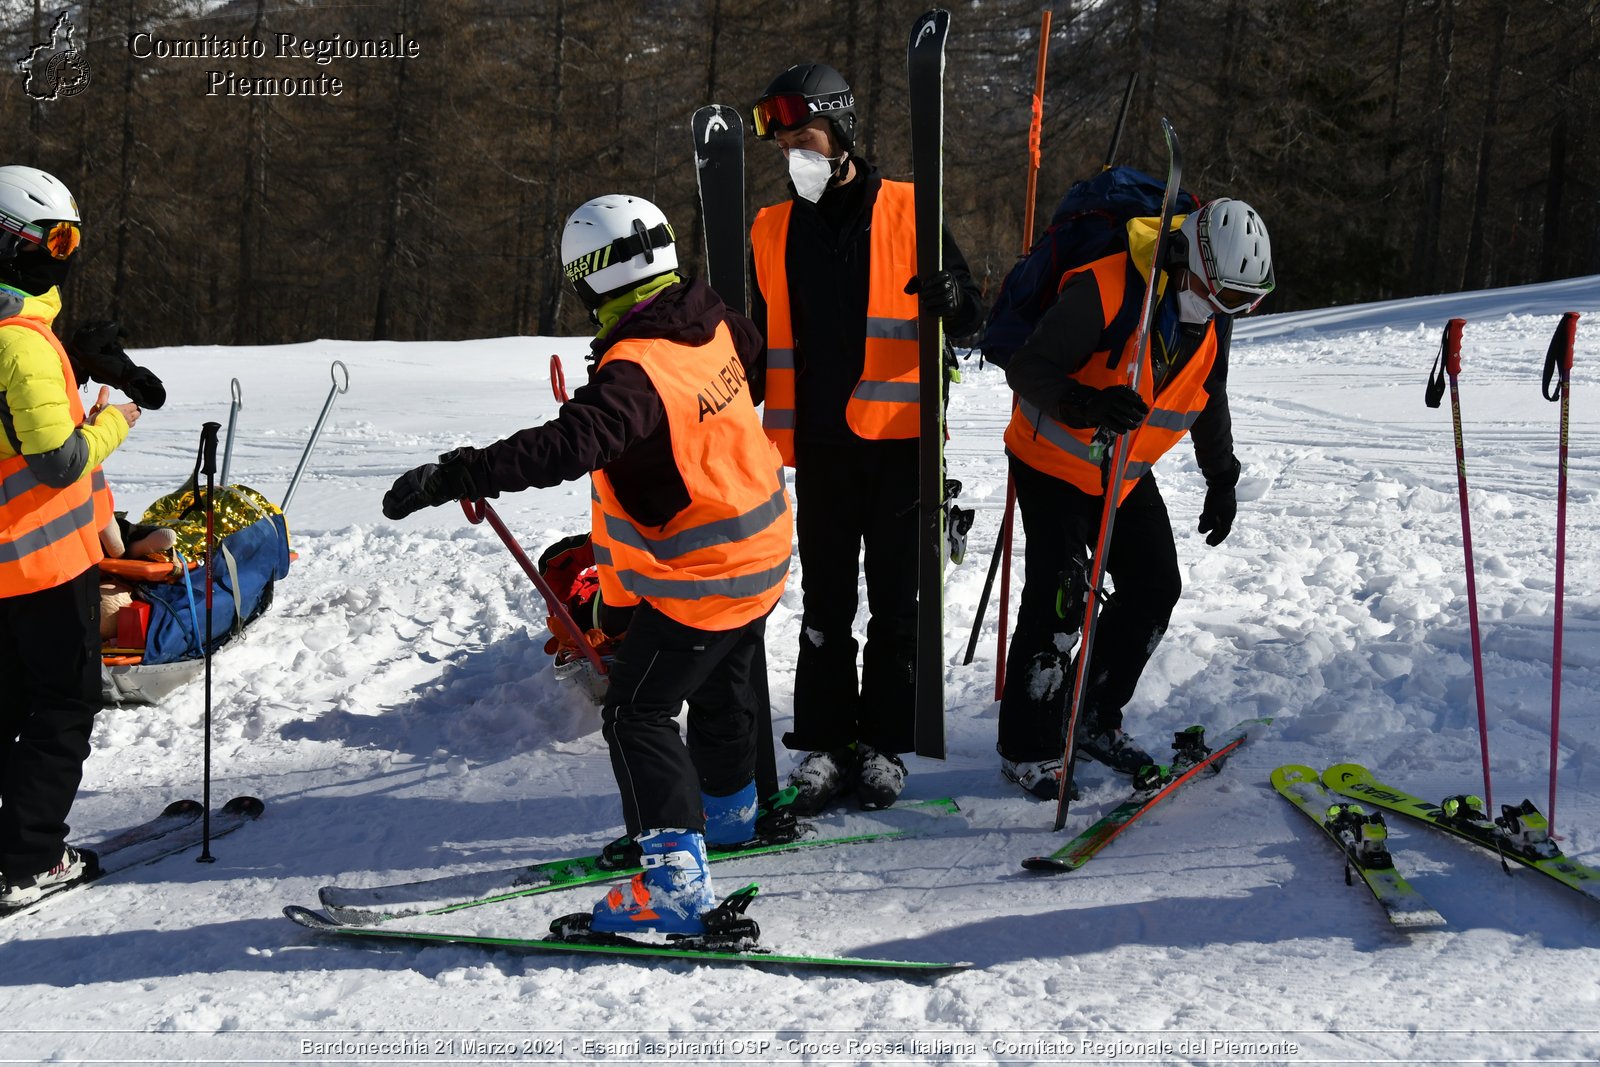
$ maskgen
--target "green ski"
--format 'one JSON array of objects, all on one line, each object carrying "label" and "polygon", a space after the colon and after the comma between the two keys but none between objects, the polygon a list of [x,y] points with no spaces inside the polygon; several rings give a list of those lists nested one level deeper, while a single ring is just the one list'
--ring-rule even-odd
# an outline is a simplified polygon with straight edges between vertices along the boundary
[{"label": "green ski", "polygon": [[[903,972],[932,976],[971,967],[971,963],[892,960],[858,957],[775,953],[759,945],[754,923],[743,919],[750,935],[731,939],[683,938],[661,942],[650,942],[616,936],[585,934],[573,928],[588,915],[564,917],[552,923],[552,934],[544,938],[521,938],[376,927],[342,925],[313,910],[292,905],[284,909],[285,916],[300,925],[316,931],[354,938],[370,938],[393,942],[464,944],[519,951],[605,956],[642,961],[673,959],[707,963],[728,963],[781,968],[840,968]],[[756,890],[750,886],[726,900],[721,907],[735,906],[739,915]]]},{"label": "green ski", "polygon": [[1284,765],[1271,772],[1273,787],[1316,824],[1339,846],[1346,856],[1345,881],[1351,885],[1351,870],[1358,872],[1395,927],[1409,931],[1433,929],[1445,925],[1445,920],[1397,871],[1387,847],[1387,828],[1379,813],[1368,814],[1357,805],[1346,802],[1325,788],[1312,768],[1301,765]]},{"label": "green ski", "polygon": [[[630,877],[643,869],[636,865],[607,865],[602,854],[561,858],[499,870],[453,875],[396,885],[361,888],[326,886],[318,892],[328,920],[345,925],[373,925],[408,916],[446,914],[500,901]],[[749,845],[710,849],[708,860],[714,862],[806,849],[872,842],[916,835],[921,825],[893,825],[860,833],[805,837],[766,844],[759,839]],[[953,799],[941,798],[895,805],[892,809],[870,813],[874,819],[904,823],[904,815],[945,815],[960,811]]]},{"label": "green ski", "polygon": [[1366,767],[1347,762],[1330,767],[1322,773],[1323,783],[1334,792],[1404,815],[1493,851],[1504,861],[1511,860],[1533,869],[1596,901],[1600,901],[1600,870],[1572,860],[1548,836],[1548,823],[1529,799],[1518,805],[1502,805],[1502,817],[1491,820],[1477,797],[1456,794],[1436,805],[1376,779]]}]

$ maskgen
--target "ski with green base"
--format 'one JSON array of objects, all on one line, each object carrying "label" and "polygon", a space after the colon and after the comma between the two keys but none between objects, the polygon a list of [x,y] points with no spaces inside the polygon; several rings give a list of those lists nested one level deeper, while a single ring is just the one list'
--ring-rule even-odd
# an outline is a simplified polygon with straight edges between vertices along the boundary
[{"label": "ski with green base", "polygon": [[1215,750],[1205,747],[1203,728],[1196,726],[1176,734],[1174,762],[1169,766],[1148,767],[1137,777],[1133,794],[1057,851],[1047,856],[1034,856],[1024,860],[1022,866],[1028,870],[1050,873],[1064,873],[1082,867],[1131,825],[1184,786],[1199,777],[1218,773],[1229,756],[1248,740],[1251,730],[1269,725],[1272,718],[1244,720],[1228,730]]},{"label": "ski with green base", "polygon": [[1394,926],[1410,932],[1444,927],[1446,921],[1397,871],[1387,847],[1387,828],[1379,813],[1367,814],[1364,809],[1328,791],[1313,768],[1301,765],[1283,765],[1271,773],[1273,787],[1322,829],[1342,850],[1346,856],[1345,882],[1352,885],[1351,870],[1359,874]]},{"label": "ski with green base", "polygon": [[1322,781],[1332,791],[1390,811],[1394,811],[1468,841],[1497,854],[1509,873],[1506,861],[1513,861],[1547,876],[1595,901],[1600,902],[1600,869],[1571,860],[1549,837],[1546,820],[1529,799],[1518,805],[1502,805],[1502,816],[1491,820],[1476,797],[1455,795],[1435,804],[1377,780],[1371,771],[1357,763],[1335,764],[1323,772]]},{"label": "ski with green base", "polygon": [[[370,926],[409,916],[447,914],[501,901],[630,877],[643,869],[636,864],[608,865],[603,854],[562,858],[500,870],[454,875],[403,884],[366,888],[324,887],[318,892],[328,920],[342,925]],[[877,829],[855,833],[838,833],[770,843],[760,840],[736,847],[712,847],[707,855],[710,863],[806,849],[874,842],[915,835],[923,828],[919,825],[881,826]],[[953,814],[960,810],[953,799],[943,798],[901,804],[869,814],[876,821],[905,821],[904,816]]]},{"label": "ski with green base", "polygon": [[371,938],[394,942],[462,944],[518,951],[603,956],[646,962],[667,959],[784,968],[859,969],[931,976],[971,968],[971,963],[892,960],[861,957],[776,953],[759,944],[759,932],[753,921],[743,918],[743,911],[756,892],[751,885],[727,898],[717,910],[727,910],[740,927],[736,935],[674,938],[658,942],[588,931],[589,913],[561,917],[551,924],[552,934],[543,938],[522,938],[404,929],[391,926],[371,927],[342,925],[315,911],[297,906],[286,907],[283,914],[297,924],[319,932],[355,938]]}]

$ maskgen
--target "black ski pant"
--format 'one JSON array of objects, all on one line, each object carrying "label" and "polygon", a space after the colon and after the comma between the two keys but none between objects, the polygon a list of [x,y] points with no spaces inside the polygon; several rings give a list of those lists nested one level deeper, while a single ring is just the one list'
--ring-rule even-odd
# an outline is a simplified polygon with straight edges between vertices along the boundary
[{"label": "black ski pant", "polygon": [[[730,631],[704,631],[676,622],[645,602],[639,606],[611,666],[607,696],[602,709],[602,729],[620,792],[626,826],[630,835],[662,827],[704,832],[702,793],[713,796],[733,795],[755,780],[759,726],[770,719],[764,638],[765,616]],[[687,746],[675,719],[687,701]]]},{"label": "black ski pant", "polygon": [[[1080,628],[1083,611],[1080,597],[1057,605],[1066,574],[1082,572],[1098,534],[1104,500],[1024,464],[1013,456],[1009,458],[1026,541],[1024,586],[1006,662],[1006,681],[1000,708],[998,748],[1003,757],[1020,762],[1061,756],[1064,746],[1064,728],[1076,659],[1067,651]],[[1114,598],[1099,613],[1080,724],[1096,731],[1121,727],[1122,713],[1165,630],[1182,589],[1169,516],[1153,475],[1145,474],[1117,509],[1107,563]]]},{"label": "black ski pant", "polygon": [[0,599],[0,873],[13,880],[46,871],[60,862],[69,827],[66,821],[80,785],[83,766],[90,753],[90,737],[101,696],[98,569],[92,567],[83,574],[51,589]]},{"label": "black ski pant", "polygon": [[[862,441],[845,445],[798,445],[795,481],[797,535],[802,574],[803,616],[796,670],[793,730],[783,737],[784,745],[794,751],[837,750],[859,741],[881,751],[897,754],[913,750],[916,646],[918,441],[914,440]],[[853,631],[864,570],[869,614],[859,685],[857,681],[857,643]]]}]

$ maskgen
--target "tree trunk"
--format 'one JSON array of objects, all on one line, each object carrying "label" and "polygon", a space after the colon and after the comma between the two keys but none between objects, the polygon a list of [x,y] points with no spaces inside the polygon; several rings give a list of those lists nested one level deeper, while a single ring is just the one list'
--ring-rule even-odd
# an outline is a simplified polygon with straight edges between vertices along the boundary
[{"label": "tree trunk", "polygon": [[1426,170],[1412,271],[1418,290],[1423,293],[1437,292],[1440,274],[1438,241],[1442,226],[1443,195],[1448,147],[1448,127],[1452,88],[1451,81],[1453,54],[1454,0],[1439,0],[1435,22],[1434,47],[1430,57],[1429,91],[1436,94],[1437,102],[1427,133]]},{"label": "tree trunk", "polygon": [[1488,89],[1478,153],[1476,182],[1469,222],[1469,235],[1460,288],[1466,290],[1483,287],[1491,283],[1484,266],[1485,220],[1488,214],[1490,169],[1497,130],[1505,51],[1510,14],[1509,8],[1502,5],[1495,14],[1496,26]]},{"label": "tree trunk", "polygon": [[[382,246],[372,332],[372,340],[391,340],[391,295],[396,287],[401,222],[404,216],[404,198],[407,173],[405,148],[410,131],[410,119],[407,90],[409,59],[397,60],[396,91],[389,149],[393,153],[387,202],[383,217]],[[410,6],[408,0],[400,0],[400,32],[410,33]]]},{"label": "tree trunk", "polygon": [[561,226],[558,221],[562,151],[564,92],[564,64],[567,39],[565,24],[566,0],[556,0],[554,22],[554,83],[551,95],[551,114],[548,145],[550,154],[545,187],[543,241],[547,251],[544,262],[534,264],[544,275],[546,288],[538,324],[538,333],[543,336],[554,335],[558,325],[565,288],[560,259]]}]

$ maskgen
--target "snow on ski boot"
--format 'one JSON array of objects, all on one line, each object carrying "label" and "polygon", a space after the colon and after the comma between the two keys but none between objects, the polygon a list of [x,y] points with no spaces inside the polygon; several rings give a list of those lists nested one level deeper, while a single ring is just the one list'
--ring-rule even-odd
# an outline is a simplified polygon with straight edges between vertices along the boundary
[{"label": "snow on ski boot", "polygon": [[797,815],[808,816],[818,814],[852,783],[857,758],[853,747],[836,751],[813,751],[791,772],[788,784],[799,792],[791,806]]},{"label": "snow on ski boot", "polygon": [[704,914],[715,906],[702,834],[669,828],[648,830],[636,838],[645,870],[623,885],[614,888],[594,906],[590,930],[599,933],[624,933],[654,930],[663,933],[697,935],[705,933]]},{"label": "snow on ski boot", "polygon": [[1153,765],[1157,762],[1124,732],[1119,727],[1105,730],[1090,730],[1078,739],[1074,751],[1075,759],[1087,758],[1106,765],[1116,772],[1128,775],[1136,775],[1144,766]]},{"label": "snow on ski boot", "polygon": [[717,797],[702,793],[702,801],[706,827],[704,837],[708,846],[733,846],[749,842],[757,836],[758,803],[756,786],[753,780],[733,794]]},{"label": "snow on ski boot", "polygon": [[1502,816],[1495,821],[1502,830],[1511,846],[1530,858],[1553,858],[1562,855],[1560,848],[1550,839],[1548,821],[1530,800],[1525,799],[1521,805],[1502,805]]},{"label": "snow on ski boot", "polygon": [[858,748],[859,763],[857,769],[857,797],[862,807],[868,810],[876,810],[892,806],[902,791],[907,773],[904,763],[897,755],[876,750],[862,743]]},{"label": "snow on ski boot", "polygon": [[[1036,761],[1014,761],[1001,757],[1001,773],[1007,780],[1020,786],[1024,791],[1041,800],[1054,801],[1059,799],[1064,764],[1058,756]],[[1079,793],[1074,783],[1070,788],[1070,800],[1079,800]]]},{"label": "snow on ski boot", "polygon": [[[1388,832],[1386,824],[1380,812],[1367,813],[1360,805],[1350,803],[1336,803],[1328,809],[1326,821],[1328,827],[1361,867],[1368,869],[1392,868],[1394,864],[1387,847]],[[1350,882],[1348,867],[1345,881]]]},{"label": "snow on ski boot", "polygon": [[98,858],[92,851],[67,845],[59,862],[48,870],[31,875],[5,879],[0,890],[0,914],[30,906],[49,894],[93,878],[100,874]]}]

